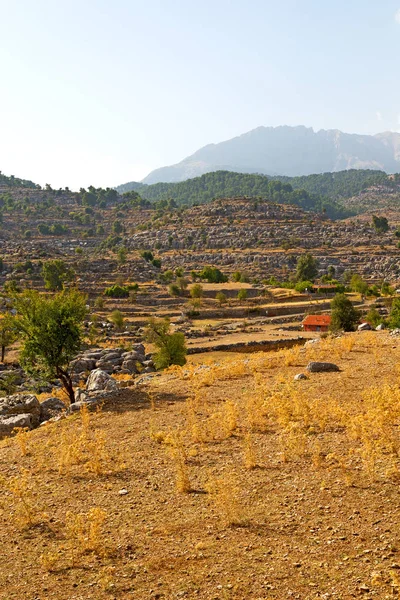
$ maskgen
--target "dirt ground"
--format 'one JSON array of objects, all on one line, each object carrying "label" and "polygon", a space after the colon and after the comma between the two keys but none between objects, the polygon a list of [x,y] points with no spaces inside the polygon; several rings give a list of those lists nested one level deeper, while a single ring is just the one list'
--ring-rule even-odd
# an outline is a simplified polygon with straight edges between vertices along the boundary
[{"label": "dirt ground", "polygon": [[[77,415],[0,443],[1,494],[0,499],[0,596],[1,600],[176,599],[225,600],[392,598],[400,591],[399,499],[400,393],[398,386],[399,339],[384,332],[362,332],[336,340],[275,353],[211,355],[191,357],[188,366],[149,378],[143,385],[124,388],[116,396],[105,401],[101,412]],[[294,375],[304,371],[309,360],[331,360],[341,368],[339,372],[309,374],[305,381],[292,382]]]}]

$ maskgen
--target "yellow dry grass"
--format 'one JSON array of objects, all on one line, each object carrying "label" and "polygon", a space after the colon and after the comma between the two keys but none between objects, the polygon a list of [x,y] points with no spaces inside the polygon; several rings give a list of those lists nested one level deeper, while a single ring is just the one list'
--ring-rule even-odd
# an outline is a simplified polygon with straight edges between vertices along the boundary
[{"label": "yellow dry grass", "polygon": [[[400,347],[386,334],[365,333],[324,340],[310,346],[266,354],[236,356],[213,363],[172,368],[144,388],[124,391],[117,399],[106,402],[102,412],[82,414],[0,443],[2,480],[0,534],[3,541],[0,582],[7,599],[30,599],[32,588],[39,597],[66,600],[77,596],[76,587],[84,598],[168,598],[280,598],[354,597],[368,593],[377,598],[392,597],[397,585],[400,460],[400,387],[397,366],[400,362]],[[341,367],[340,373],[311,374],[306,381],[293,381],[294,374],[304,370],[309,360],[331,360]]]}]

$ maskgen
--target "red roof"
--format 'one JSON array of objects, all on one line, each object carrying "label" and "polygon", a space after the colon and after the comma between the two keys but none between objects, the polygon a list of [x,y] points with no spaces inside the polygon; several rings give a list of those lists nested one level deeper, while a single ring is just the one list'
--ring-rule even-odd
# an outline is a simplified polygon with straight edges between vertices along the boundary
[{"label": "red roof", "polygon": [[307,315],[303,321],[302,320],[303,325],[318,326],[329,326],[331,322],[331,316],[329,315]]}]

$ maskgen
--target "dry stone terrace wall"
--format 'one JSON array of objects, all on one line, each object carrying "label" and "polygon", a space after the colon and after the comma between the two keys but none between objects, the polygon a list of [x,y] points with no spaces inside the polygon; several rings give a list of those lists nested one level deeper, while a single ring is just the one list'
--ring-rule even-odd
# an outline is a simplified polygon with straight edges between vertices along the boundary
[{"label": "dry stone terrace wall", "polygon": [[[209,204],[157,216],[154,210],[129,210],[121,220],[126,230],[124,241],[129,251],[127,264],[118,264],[115,253],[98,248],[109,231],[116,214],[111,208],[101,213],[107,234],[87,238],[72,230],[75,225],[55,207],[52,214],[59,216],[59,223],[70,225],[71,233],[63,236],[39,236],[36,226],[38,218],[24,215],[23,211],[7,214],[0,230],[0,256],[4,258],[5,270],[0,275],[0,286],[11,276],[31,287],[41,287],[39,266],[35,272],[36,278],[14,272],[15,263],[29,259],[35,263],[52,258],[63,258],[77,271],[79,285],[88,293],[99,294],[107,284],[114,283],[118,274],[125,281],[142,283],[156,280],[161,272],[140,257],[140,250],[151,250],[162,262],[162,270],[182,266],[186,272],[202,269],[207,264],[217,266],[229,275],[236,270],[246,270],[251,277],[264,278],[274,276],[285,279],[294,269],[297,257],[301,252],[310,251],[319,261],[322,275],[330,264],[335,266],[338,276],[345,270],[352,270],[368,278],[393,280],[400,277],[399,252],[393,229],[384,235],[377,233],[368,222],[360,223],[357,219],[333,222],[321,215],[305,212],[296,206],[275,204],[257,199],[236,198],[219,200]],[[74,196],[65,192],[54,197],[56,202],[61,202],[68,216]],[[39,190],[13,190],[12,195],[41,197],[47,193]],[[24,218],[32,233],[32,239],[21,239],[21,222]],[[137,227],[147,221],[149,229],[139,232]],[[84,250],[79,257],[75,249],[79,246]]]}]

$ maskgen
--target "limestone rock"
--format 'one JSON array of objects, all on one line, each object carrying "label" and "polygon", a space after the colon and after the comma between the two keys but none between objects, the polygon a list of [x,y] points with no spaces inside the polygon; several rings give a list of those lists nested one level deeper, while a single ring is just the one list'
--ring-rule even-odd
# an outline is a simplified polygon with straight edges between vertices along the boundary
[{"label": "limestone rock", "polygon": [[309,379],[308,378],[304,373],[299,373],[294,376],[294,381],[305,380]]},{"label": "limestone rock", "polygon": [[26,414],[22,413],[8,416],[0,416],[0,438],[10,436],[15,428],[25,428],[32,429],[32,414]]},{"label": "limestone rock", "polygon": [[41,422],[46,421],[53,417],[57,416],[67,409],[67,406],[59,398],[55,397],[50,397],[43,401],[40,406],[41,411],[40,420]]},{"label": "limestone rock", "polygon": [[322,372],[336,372],[340,371],[340,369],[336,364],[327,362],[310,362],[306,367],[308,371],[313,373]]},{"label": "limestone rock", "polygon": [[75,373],[79,373],[92,370],[95,368],[96,360],[92,358],[81,357],[73,361],[72,361],[70,366],[71,372]]},{"label": "limestone rock", "polygon": [[118,390],[118,386],[116,381],[111,378],[109,374],[104,371],[100,369],[96,369],[92,371],[87,381],[86,388],[87,392],[100,391],[105,391],[109,392]]},{"label": "limestone rock", "polygon": [[41,411],[40,404],[36,397],[32,394],[14,394],[0,399],[0,417],[13,415],[30,414],[32,427],[37,427],[39,424]]}]

